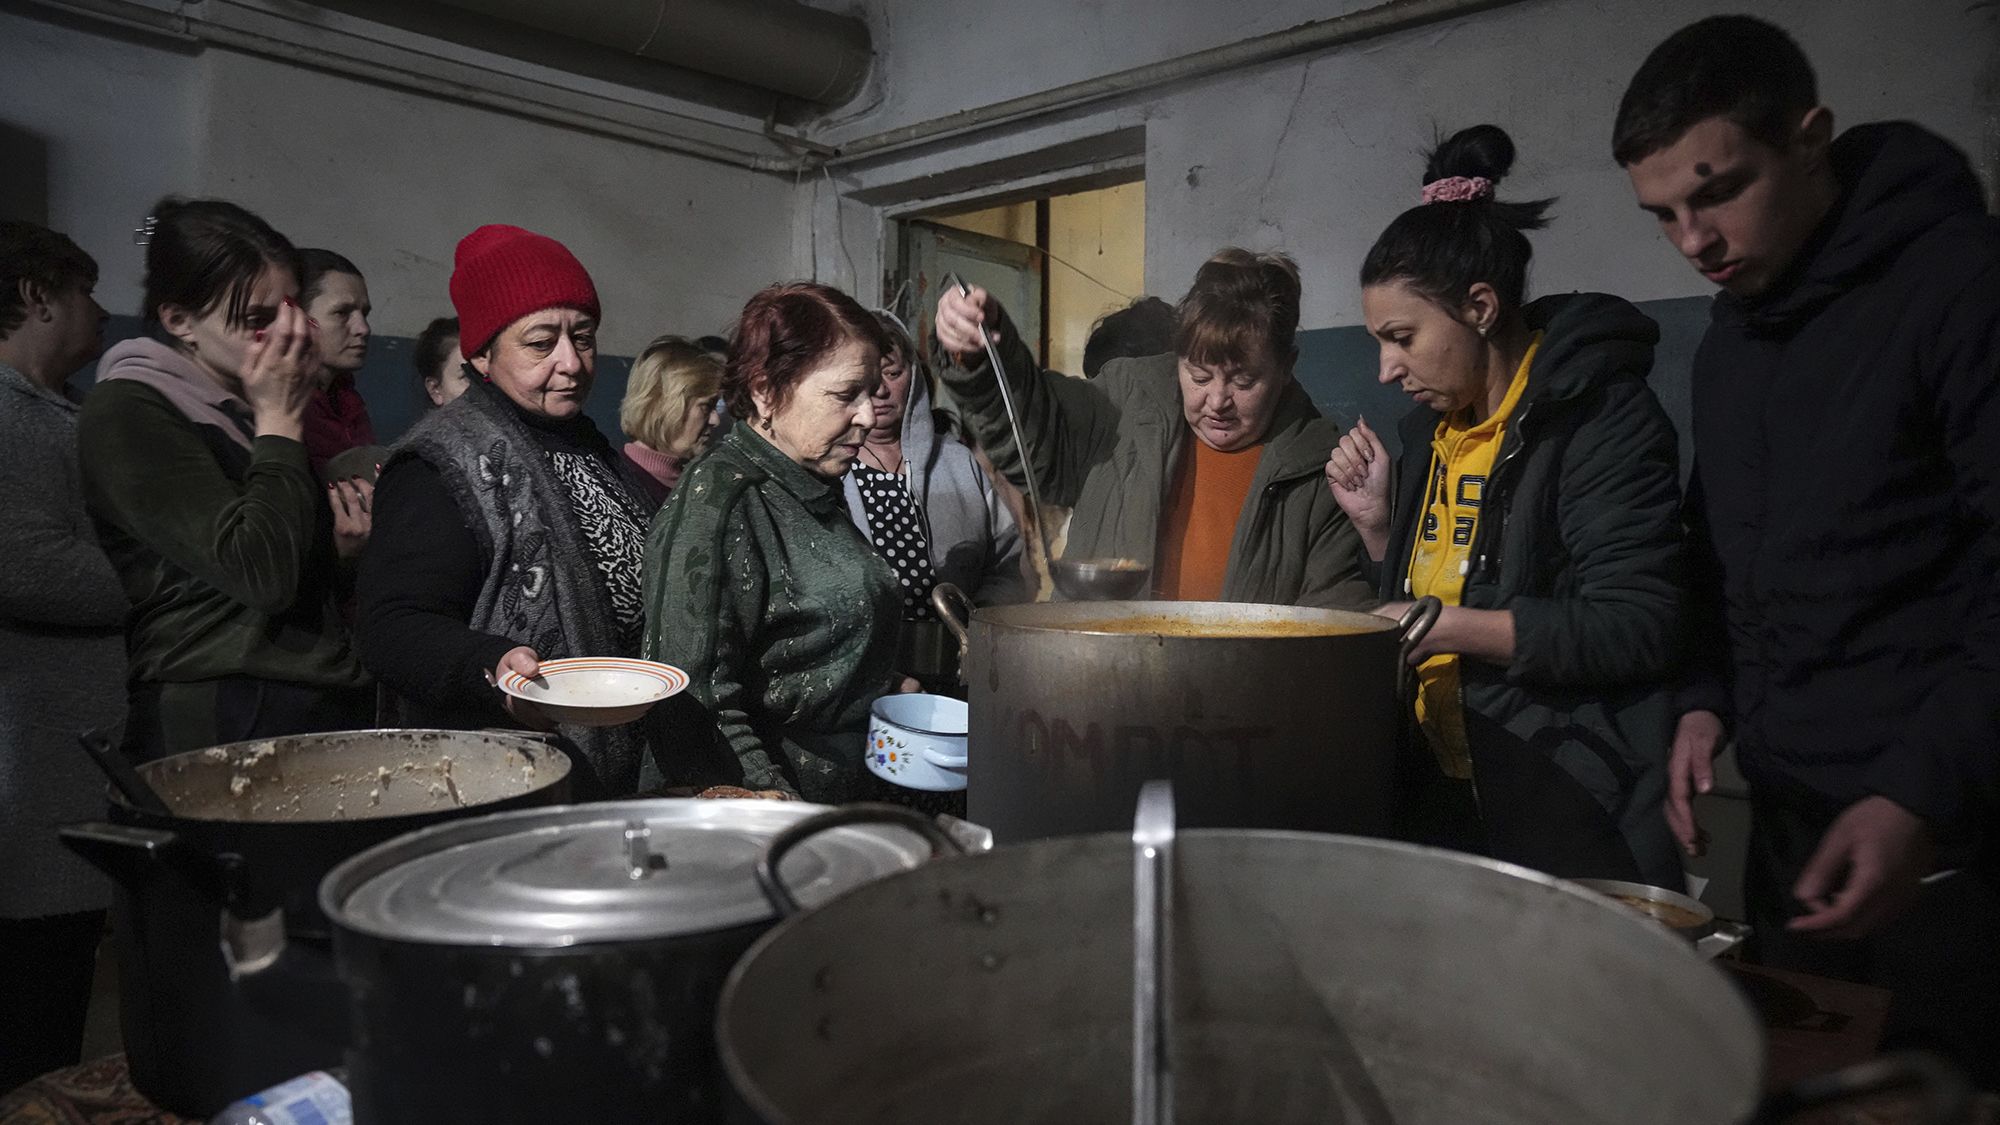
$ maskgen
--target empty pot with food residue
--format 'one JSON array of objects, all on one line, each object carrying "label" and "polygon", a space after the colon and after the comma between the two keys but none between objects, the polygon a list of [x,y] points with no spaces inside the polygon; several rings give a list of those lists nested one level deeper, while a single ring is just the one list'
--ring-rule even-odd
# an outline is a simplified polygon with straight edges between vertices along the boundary
[{"label": "empty pot with food residue", "polygon": [[167,805],[167,813],[146,812],[111,794],[106,821],[63,828],[64,841],[114,879],[113,931],[122,971],[121,1010],[124,1044],[135,1086],[154,1103],[183,1115],[206,1118],[231,1101],[308,1070],[339,1065],[347,1039],[343,995],[333,971],[329,928],[316,900],[319,881],[337,863],[376,844],[444,820],[567,800],[570,761],[557,747],[526,733],[417,730],[380,730],[289,736],[187,752],[140,765],[136,770]]}]

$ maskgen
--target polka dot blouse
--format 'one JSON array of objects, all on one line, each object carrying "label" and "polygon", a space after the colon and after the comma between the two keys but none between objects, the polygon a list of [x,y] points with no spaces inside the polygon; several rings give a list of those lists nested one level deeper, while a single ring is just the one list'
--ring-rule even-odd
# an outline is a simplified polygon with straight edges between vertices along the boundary
[{"label": "polka dot blouse", "polygon": [[922,521],[905,479],[901,474],[884,472],[862,462],[852,468],[869,525],[867,536],[877,552],[893,566],[899,580],[905,621],[922,621],[936,618],[929,598],[937,580],[930,559]]}]

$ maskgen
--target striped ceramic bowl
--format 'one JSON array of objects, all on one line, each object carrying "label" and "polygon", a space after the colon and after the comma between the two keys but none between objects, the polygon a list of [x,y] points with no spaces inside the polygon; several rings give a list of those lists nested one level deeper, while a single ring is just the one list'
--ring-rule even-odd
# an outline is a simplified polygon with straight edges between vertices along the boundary
[{"label": "striped ceramic bowl", "polygon": [[543,713],[557,722],[589,727],[617,726],[637,720],[659,702],[684,690],[690,680],[685,672],[670,665],[638,659],[586,657],[541,661],[540,674],[532,679],[510,671],[501,677],[497,686],[508,695],[535,704]]}]

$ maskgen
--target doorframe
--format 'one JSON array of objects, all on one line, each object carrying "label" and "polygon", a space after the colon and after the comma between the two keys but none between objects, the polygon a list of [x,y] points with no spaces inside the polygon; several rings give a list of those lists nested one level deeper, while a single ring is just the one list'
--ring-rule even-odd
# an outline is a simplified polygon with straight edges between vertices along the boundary
[{"label": "doorframe", "polygon": [[1034,202],[1034,241],[1041,277],[1040,340],[1034,342],[1037,356],[1046,361],[1050,354],[1051,326],[1051,260],[1046,251],[1050,233],[1050,197],[1144,182],[1144,162],[1143,158],[1106,161],[1087,169],[1058,170],[1027,182],[1014,184],[996,193],[964,193],[960,196],[914,201],[907,207],[883,211],[878,304],[887,305],[909,279],[900,277],[906,257],[906,234],[909,222],[934,220],[938,217],[1028,202]]},{"label": "doorframe", "polygon": [[977,208],[1146,180],[1146,137],[1143,117],[1129,111],[1087,121],[1072,121],[1024,135],[997,137],[962,146],[950,146],[871,164],[849,165],[798,186],[808,194],[803,210],[807,220],[794,226],[794,253],[797,273],[846,289],[867,304],[885,303],[893,294],[901,256],[901,220]]}]

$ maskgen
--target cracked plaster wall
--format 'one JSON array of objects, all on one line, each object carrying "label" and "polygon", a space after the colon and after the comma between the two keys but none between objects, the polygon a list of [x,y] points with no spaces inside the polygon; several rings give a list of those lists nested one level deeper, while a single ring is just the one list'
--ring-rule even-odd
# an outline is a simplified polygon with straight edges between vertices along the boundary
[{"label": "cracked plaster wall", "polygon": [[[1436,130],[1490,121],[1509,129],[1521,151],[1507,194],[1559,197],[1554,227],[1538,235],[1535,283],[1550,289],[1597,288],[1642,300],[1699,295],[1709,291],[1634,206],[1623,173],[1609,160],[1609,131],[1617,97],[1647,51],[1671,31],[1706,14],[1749,10],[1788,27],[1815,61],[1824,97],[1843,124],[1894,116],[1916,119],[1968,149],[1992,187],[1999,158],[2000,5],[1947,0],[1524,0],[1498,10],[1018,127],[837,173],[842,192],[899,182],[920,196],[925,176],[967,161],[999,159],[1132,123],[1145,126],[1147,286],[1172,299],[1202,259],[1222,244],[1285,248],[1299,258],[1307,278],[1302,323],[1311,329],[1359,322],[1358,261],[1388,219],[1417,201],[1422,151]],[[864,6],[882,52],[869,109],[832,127],[832,136],[855,136],[1350,10],[1356,3],[1220,5],[1193,0],[1019,0],[999,16],[933,0],[873,0]],[[810,254],[842,284],[877,276],[892,236],[879,212],[820,192],[811,209]],[[842,217],[843,248],[833,239],[835,211]]]},{"label": "cracked plaster wall", "polygon": [[1992,183],[1993,144],[1985,129],[1996,107],[1975,97],[1977,78],[2000,54],[2000,13],[1929,1],[1824,0],[1759,4],[1530,2],[1177,95],[1158,104],[1148,124],[1148,282],[1168,291],[1184,281],[1214,245],[1289,248],[1309,275],[1302,319],[1311,327],[1359,321],[1358,264],[1377,233],[1399,211],[1418,202],[1423,151],[1434,134],[1489,120],[1509,130],[1520,154],[1502,193],[1521,198],[1558,197],[1552,228],[1533,236],[1537,253],[1533,283],[1544,290],[1598,289],[1641,300],[1705,294],[1709,290],[1633,204],[1627,179],[1609,157],[1609,134],[1618,96],[1645,53],[1671,30],[1702,15],[1751,8],[1790,28],[1816,64],[1824,99],[1844,124],[1891,117],[1916,119],[1968,149]]},{"label": "cracked plaster wall", "polygon": [[[482,222],[512,223],[566,241],[593,276],[606,310],[602,346],[609,355],[631,355],[660,332],[708,333],[732,322],[750,291],[803,270],[793,236],[799,191],[784,179],[219,48],[193,52],[142,39],[0,11],[0,120],[45,139],[49,152],[49,219],[97,257],[104,277],[99,296],[115,314],[138,313],[143,255],[130,233],[154,200],[166,193],[221,196],[247,205],[300,245],[328,245],[353,259],[368,274],[378,339],[415,336],[432,317],[452,313],[447,288],[456,241]],[[594,393],[615,414],[617,386]]]}]

